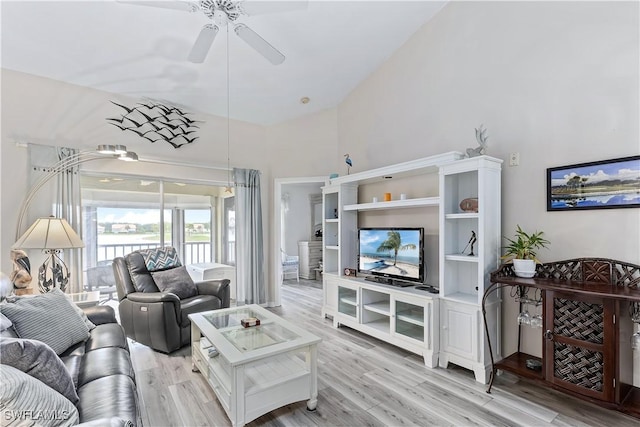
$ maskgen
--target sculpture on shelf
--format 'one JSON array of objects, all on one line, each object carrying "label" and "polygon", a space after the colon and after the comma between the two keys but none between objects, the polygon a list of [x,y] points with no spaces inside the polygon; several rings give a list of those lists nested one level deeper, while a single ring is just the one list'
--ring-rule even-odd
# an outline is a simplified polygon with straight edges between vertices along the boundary
[{"label": "sculpture on shelf", "polygon": [[480,127],[475,129],[476,139],[480,147],[466,149],[466,154],[469,158],[478,156],[486,154],[488,136],[486,135],[487,131],[484,127],[484,125],[480,125]]},{"label": "sculpture on shelf", "polygon": [[348,153],[344,155],[345,159],[345,163],[347,164],[347,175],[349,175],[350,171],[350,169],[353,165],[352,161]]},{"label": "sculpture on shelf", "polygon": [[476,243],[477,239],[475,231],[471,231],[471,236],[468,243],[467,244],[461,253],[465,254],[464,253],[470,245],[470,252],[467,256],[475,256],[474,251],[474,244]]}]

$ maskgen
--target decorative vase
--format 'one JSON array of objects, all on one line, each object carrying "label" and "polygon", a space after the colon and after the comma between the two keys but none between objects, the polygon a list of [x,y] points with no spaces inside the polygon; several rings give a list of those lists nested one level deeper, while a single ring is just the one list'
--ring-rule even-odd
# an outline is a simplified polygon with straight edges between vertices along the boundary
[{"label": "decorative vase", "polygon": [[531,278],[535,275],[536,269],[536,264],[534,260],[526,259],[514,259],[513,262],[515,274],[519,277],[526,278]]}]

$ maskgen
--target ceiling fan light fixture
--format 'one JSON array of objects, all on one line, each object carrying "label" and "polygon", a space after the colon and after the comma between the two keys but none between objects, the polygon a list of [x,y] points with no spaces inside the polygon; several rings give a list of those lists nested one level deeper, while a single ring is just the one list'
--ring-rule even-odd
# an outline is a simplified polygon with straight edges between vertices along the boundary
[{"label": "ceiling fan light fixture", "polygon": [[223,27],[227,25],[229,21],[229,17],[228,16],[225,12],[220,10],[216,10],[213,15],[213,20],[216,25]]},{"label": "ceiling fan light fixture", "polygon": [[214,22],[204,26],[201,31],[187,58],[191,63],[203,63],[220,27],[228,27],[230,23],[235,25],[234,31],[240,38],[274,65],[278,65],[285,61],[285,56],[255,32],[243,24],[236,24],[237,20],[243,15],[251,16],[272,13],[300,10],[307,8],[308,0],[294,0],[280,1],[258,0],[202,0],[196,1],[160,0],[119,1],[122,3],[126,3],[192,12],[199,11]]}]

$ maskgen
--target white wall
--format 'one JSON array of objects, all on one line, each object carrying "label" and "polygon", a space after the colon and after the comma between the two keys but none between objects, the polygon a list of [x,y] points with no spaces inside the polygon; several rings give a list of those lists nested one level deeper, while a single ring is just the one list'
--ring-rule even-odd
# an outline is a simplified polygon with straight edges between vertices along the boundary
[{"label": "white wall", "polygon": [[283,249],[290,255],[298,255],[298,241],[309,241],[312,233],[311,226],[311,206],[308,195],[321,193],[321,184],[285,184],[281,186],[283,194],[288,194],[288,203],[289,209],[284,214],[285,223],[284,228],[285,241],[283,243]]}]

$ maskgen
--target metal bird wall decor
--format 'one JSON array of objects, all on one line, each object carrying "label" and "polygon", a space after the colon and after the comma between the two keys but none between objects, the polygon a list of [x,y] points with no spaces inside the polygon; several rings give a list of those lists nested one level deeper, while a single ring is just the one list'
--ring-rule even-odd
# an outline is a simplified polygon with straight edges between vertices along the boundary
[{"label": "metal bird wall decor", "polygon": [[110,102],[126,112],[117,118],[107,118],[108,123],[119,128],[124,131],[130,131],[153,143],[160,141],[167,142],[176,149],[184,145],[193,143],[198,138],[195,134],[200,127],[195,124],[203,122],[189,118],[189,114],[174,106],[170,106],[154,101],[141,102],[130,108],[124,105],[111,101]]}]

